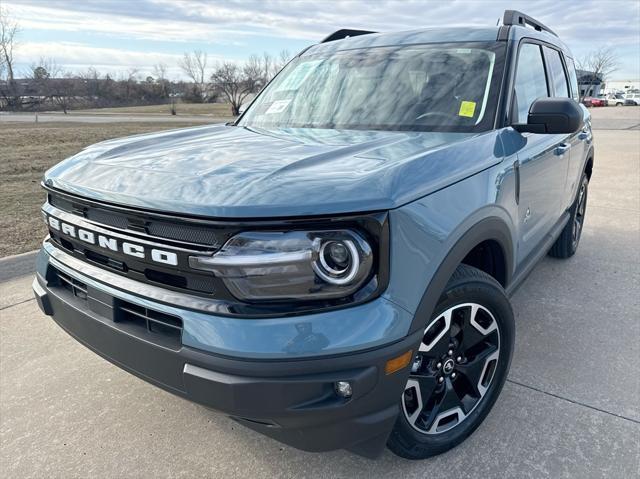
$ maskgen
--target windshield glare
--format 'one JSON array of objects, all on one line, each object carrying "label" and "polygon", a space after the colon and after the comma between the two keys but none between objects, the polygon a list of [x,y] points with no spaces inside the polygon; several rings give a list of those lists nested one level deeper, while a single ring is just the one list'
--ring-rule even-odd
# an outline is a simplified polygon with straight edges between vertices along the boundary
[{"label": "windshield glare", "polygon": [[440,44],[362,49],[336,52],[328,55],[305,55],[294,60],[275,78],[254,102],[238,125],[268,128],[314,128],[459,131],[476,131],[492,128],[496,94],[496,46]]}]

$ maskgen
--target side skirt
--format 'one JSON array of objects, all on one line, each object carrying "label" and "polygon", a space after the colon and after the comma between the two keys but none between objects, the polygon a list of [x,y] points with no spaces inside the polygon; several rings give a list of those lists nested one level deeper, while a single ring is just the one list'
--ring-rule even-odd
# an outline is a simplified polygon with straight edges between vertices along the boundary
[{"label": "side skirt", "polygon": [[570,212],[566,210],[559,220],[529,256],[523,262],[514,274],[510,283],[506,289],[508,296],[512,296],[523,283],[540,260],[547,254],[549,250],[561,233],[570,217]]}]

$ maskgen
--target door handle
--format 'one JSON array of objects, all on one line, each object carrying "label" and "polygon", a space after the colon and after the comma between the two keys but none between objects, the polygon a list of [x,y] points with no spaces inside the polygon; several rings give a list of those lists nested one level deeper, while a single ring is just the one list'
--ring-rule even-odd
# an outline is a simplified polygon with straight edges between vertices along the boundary
[{"label": "door handle", "polygon": [[584,127],[578,135],[578,138],[581,140],[589,140],[588,143],[590,143],[590,136],[589,131],[585,128]]},{"label": "door handle", "polygon": [[570,144],[564,143],[562,143],[555,148],[554,152],[556,156],[561,156],[565,154],[570,148]]}]

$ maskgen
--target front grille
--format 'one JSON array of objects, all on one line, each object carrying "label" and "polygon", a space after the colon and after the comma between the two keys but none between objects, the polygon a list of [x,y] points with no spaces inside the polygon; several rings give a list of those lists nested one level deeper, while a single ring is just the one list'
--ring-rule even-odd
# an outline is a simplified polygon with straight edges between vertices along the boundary
[{"label": "front grille", "polygon": [[53,244],[71,254],[92,264],[126,276],[136,280],[160,286],[210,296],[218,290],[216,278],[209,273],[196,271],[190,272],[179,269],[171,270],[162,269],[157,265],[153,265],[131,258],[123,258],[117,259],[101,253],[79,242],[73,243],[64,238],[56,231],[50,230],[50,236]]},{"label": "front grille", "polygon": [[48,192],[48,203],[65,212],[81,216],[94,223],[122,230],[127,230],[138,233],[144,233],[150,236],[184,243],[208,246],[213,249],[219,249],[229,236],[228,232],[194,220],[179,219],[179,218],[168,220],[159,215],[148,214],[116,208],[110,208],[77,198],[57,193]]},{"label": "front grille", "polygon": [[186,289],[191,291],[209,294],[213,294],[216,290],[214,277],[204,274],[186,274],[181,272],[171,273],[147,268],[144,272],[144,276],[149,282],[180,289]]},{"label": "front grille", "polygon": [[129,226],[128,220],[125,216],[113,214],[94,208],[88,208],[85,212],[86,218],[94,222],[110,226],[121,229],[127,229]]},{"label": "front grille", "polygon": [[159,221],[152,221],[147,224],[147,230],[150,235],[160,237],[181,241],[185,241],[191,243],[213,245],[219,246],[216,232],[204,227],[193,226],[187,227]]},{"label": "front grille", "polygon": [[[214,221],[188,219],[159,214],[142,212],[138,210],[110,206],[62,193],[48,191],[48,202],[43,209],[45,217],[58,215],[60,224],[72,225],[79,231],[66,229],[59,226],[49,228],[51,243],[78,258],[94,265],[145,283],[198,295],[227,298],[229,294],[219,280],[210,273],[191,269],[188,261],[189,255],[213,255],[225,241],[237,231],[234,226]],[[177,260],[172,264],[156,261],[151,254],[153,249],[172,253]],[[143,257],[124,253],[123,246],[125,242],[145,248]],[[108,239],[112,233],[119,235],[119,239],[112,235],[112,240],[117,242],[117,247],[100,244],[97,240],[100,235]],[[79,229],[92,231],[92,241],[81,240]]]},{"label": "front grille", "polygon": [[72,213],[74,211],[73,204],[71,201],[57,195],[49,194],[48,200],[50,204],[64,211]]}]

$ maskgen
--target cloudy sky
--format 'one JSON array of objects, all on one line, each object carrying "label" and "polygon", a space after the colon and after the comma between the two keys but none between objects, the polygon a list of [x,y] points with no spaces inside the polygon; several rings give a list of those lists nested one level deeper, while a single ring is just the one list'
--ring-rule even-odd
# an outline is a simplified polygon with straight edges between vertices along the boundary
[{"label": "cloudy sky", "polygon": [[521,10],[538,19],[556,31],[569,45],[577,58],[601,46],[612,46],[619,56],[619,67],[611,79],[636,79],[640,77],[640,0],[517,0],[509,1],[487,0],[392,0],[346,1],[326,0],[306,1],[284,0],[0,0],[0,4],[18,21],[21,30],[17,55],[19,73],[41,57],[52,58],[65,69],[76,72],[94,66],[102,73],[118,74],[136,68],[142,74],[151,73],[154,64],[162,62],[168,65],[172,78],[182,77],[177,63],[185,51],[202,50],[208,53],[211,62],[222,59],[241,61],[251,54],[266,51],[274,55],[284,49],[294,54],[339,28],[349,27],[385,31],[394,31],[442,25],[494,25],[506,8]]}]

